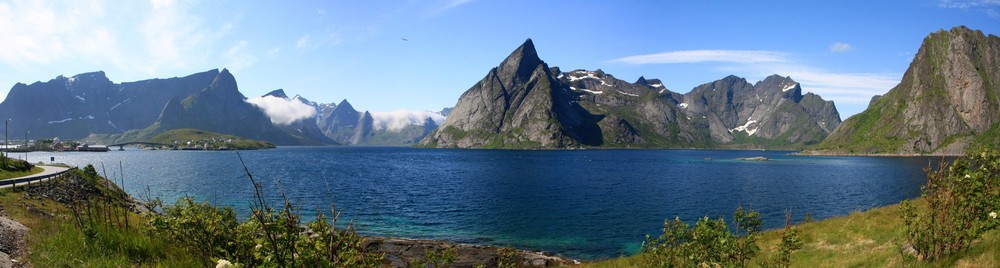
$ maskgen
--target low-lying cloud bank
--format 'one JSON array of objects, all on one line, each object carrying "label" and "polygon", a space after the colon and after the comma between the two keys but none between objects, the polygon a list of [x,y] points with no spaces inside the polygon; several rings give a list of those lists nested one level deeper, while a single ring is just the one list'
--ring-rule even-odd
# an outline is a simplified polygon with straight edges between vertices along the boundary
[{"label": "low-lying cloud bank", "polygon": [[301,102],[297,100],[292,100],[271,96],[264,96],[247,99],[246,102],[261,108],[274,124],[279,125],[288,125],[297,121],[305,119],[310,119],[315,117],[317,113],[316,109],[312,106]]},{"label": "low-lying cloud bank", "polygon": [[434,112],[426,111],[399,110],[388,112],[372,112],[371,114],[374,120],[374,129],[378,130],[399,131],[410,125],[423,125],[425,120],[429,118],[439,125],[445,120],[445,116],[439,114]]}]

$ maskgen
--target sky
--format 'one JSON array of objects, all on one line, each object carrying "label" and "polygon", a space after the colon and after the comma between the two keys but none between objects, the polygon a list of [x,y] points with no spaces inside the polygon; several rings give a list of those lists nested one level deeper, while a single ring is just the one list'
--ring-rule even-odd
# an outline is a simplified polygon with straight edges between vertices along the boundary
[{"label": "sky", "polygon": [[864,109],[872,95],[883,94],[898,83],[922,41],[929,33],[961,25],[990,34],[1000,34],[1000,0],[832,1],[657,1],[413,0],[391,1],[252,1],[237,0],[193,1],[176,0],[120,1],[0,0],[0,90],[3,95],[17,82],[28,83],[100,70],[115,82],[184,76],[213,69],[229,68],[246,97],[257,97],[277,88],[324,104],[346,99],[359,110],[390,112],[436,111],[455,105],[459,97],[528,38],[532,38],[542,60],[565,71],[577,69],[600,70],[632,83],[640,76],[661,79],[669,90],[685,94],[698,85],[733,75],[743,77],[752,83],[774,73],[797,80],[805,92],[813,92],[835,102],[843,119]]}]

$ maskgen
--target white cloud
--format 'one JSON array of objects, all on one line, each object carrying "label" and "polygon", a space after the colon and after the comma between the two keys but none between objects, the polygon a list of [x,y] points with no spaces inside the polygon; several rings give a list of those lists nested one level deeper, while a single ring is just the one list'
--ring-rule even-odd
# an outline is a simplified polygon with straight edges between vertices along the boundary
[{"label": "white cloud", "polygon": [[270,96],[248,98],[246,102],[250,103],[260,108],[269,116],[272,123],[279,125],[288,125],[297,121],[314,117],[317,112],[314,107],[296,100],[292,100]]},{"label": "white cloud", "polygon": [[1000,0],[940,0],[938,6],[942,8],[961,9],[973,10],[975,11],[984,12],[990,17],[996,19],[1000,18],[1000,14],[993,7],[1000,7]]},{"label": "white cloud", "polygon": [[296,48],[298,49],[302,49],[306,48],[310,46],[309,36],[308,34],[299,38],[297,42],[296,43]]},{"label": "white cloud", "polygon": [[192,2],[167,0],[145,1],[141,2],[92,0],[80,1],[30,1],[0,1],[0,36],[3,40],[0,44],[0,63],[20,71],[27,71],[31,69],[48,69],[67,66],[84,66],[107,70],[120,70],[119,75],[146,77],[160,75],[165,71],[181,70],[203,65],[210,60],[226,59],[226,51],[213,51],[209,49],[235,26],[231,23],[220,23],[218,27],[206,24]]},{"label": "white cloud", "polygon": [[940,0],[938,6],[944,8],[953,8],[964,9],[985,7],[992,6],[1000,6],[1000,0]]},{"label": "white cloud", "polygon": [[837,53],[846,52],[851,50],[854,48],[849,44],[841,42],[836,42],[830,46],[830,51],[833,52]]},{"label": "white cloud", "polygon": [[450,9],[452,9],[471,2],[474,0],[448,0],[442,7],[438,9],[435,13],[441,13]]},{"label": "white cloud", "polygon": [[380,130],[399,131],[408,126],[413,125],[424,125],[425,120],[429,118],[439,125],[444,121],[445,117],[439,114],[433,112],[427,111],[401,110],[396,110],[391,112],[372,112],[371,114],[374,120],[374,130]]},{"label": "white cloud", "polygon": [[610,61],[615,62],[631,64],[652,64],[675,63],[725,62],[738,63],[776,63],[789,62],[788,54],[780,52],[757,50],[683,50],[652,54],[639,55],[624,57]]}]

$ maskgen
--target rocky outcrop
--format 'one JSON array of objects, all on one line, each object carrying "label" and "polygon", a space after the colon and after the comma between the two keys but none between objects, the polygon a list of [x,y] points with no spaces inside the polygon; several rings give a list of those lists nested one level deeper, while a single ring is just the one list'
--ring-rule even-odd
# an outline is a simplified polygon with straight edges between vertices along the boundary
[{"label": "rocky outcrop", "polygon": [[[479,264],[488,267],[497,267],[500,257],[499,253],[500,248],[489,246],[454,243],[445,241],[429,240],[419,240],[382,237],[368,237],[367,250],[384,253],[391,267],[408,267],[410,260],[418,260],[424,257],[426,252],[433,251],[439,252],[450,249],[455,250],[456,257],[449,267],[474,267]],[[518,267],[550,267],[571,265],[579,262],[545,254],[540,252],[534,252],[522,250],[514,250],[514,259],[509,261],[518,261]]]},{"label": "rocky outcrop", "polygon": [[13,258],[22,256],[25,252],[22,251],[26,248],[26,239],[29,229],[18,222],[4,216],[0,216],[0,266],[5,267],[11,267],[13,264]]},{"label": "rocky outcrop", "polygon": [[901,82],[882,97],[875,99],[865,111],[850,118],[818,148],[823,151],[833,153],[862,154],[941,154],[945,148],[952,152],[976,136],[986,132],[1000,122],[1000,87],[996,81],[1000,80],[1000,38],[960,26],[947,31],[942,30],[932,33],[925,38]]},{"label": "rocky outcrop", "polygon": [[537,55],[529,39],[482,80],[463,94],[448,118],[440,128],[422,141],[421,145],[435,147],[482,148],[563,148],[600,146],[607,147],[680,148],[746,147],[769,148],[812,145],[819,142],[839,125],[840,119],[834,104],[810,93],[803,95],[800,85],[789,77],[771,76],[753,85],[742,78],[731,76],[697,87],[687,94],[672,93],[660,80],[641,77],[634,83],[623,81],[601,70],[590,71],[579,69],[563,73],[558,67],[549,68]]}]

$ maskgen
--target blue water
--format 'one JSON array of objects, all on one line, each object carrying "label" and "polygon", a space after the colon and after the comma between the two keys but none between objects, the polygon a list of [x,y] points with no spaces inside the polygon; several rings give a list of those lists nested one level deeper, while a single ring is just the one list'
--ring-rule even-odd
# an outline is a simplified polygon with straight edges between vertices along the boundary
[{"label": "blue water", "polygon": [[[926,180],[922,170],[932,158],[826,157],[791,156],[782,151],[626,150],[523,151],[466,150],[363,147],[284,147],[272,150],[242,152],[252,174],[261,182],[270,200],[277,200],[281,190],[308,215],[320,210],[328,212],[331,201],[366,234],[499,245],[552,252],[572,258],[591,259],[632,254],[637,251],[646,234],[657,235],[664,219],[678,217],[691,222],[703,216],[728,218],[741,205],[761,212],[766,228],[782,227],[786,209],[799,221],[808,211],[816,220],[894,203],[919,195],[919,186]],[[103,153],[29,153],[29,160],[35,162],[55,157],[56,161],[76,165],[93,164],[113,178],[125,177],[125,190],[138,197],[149,193],[171,203],[179,197],[187,195],[219,205],[233,206],[245,218],[254,191],[234,151],[149,151],[133,149]],[[763,162],[737,161],[733,158],[763,156],[772,160]]]}]

